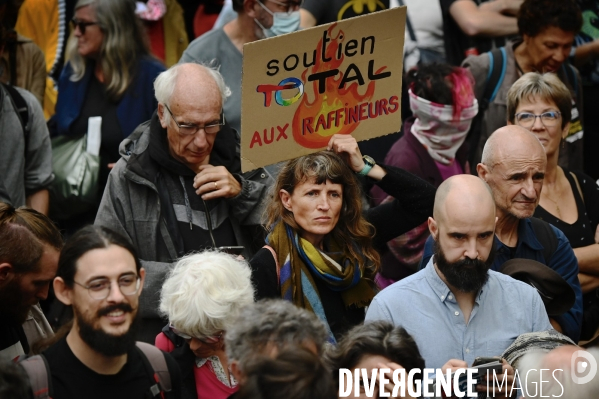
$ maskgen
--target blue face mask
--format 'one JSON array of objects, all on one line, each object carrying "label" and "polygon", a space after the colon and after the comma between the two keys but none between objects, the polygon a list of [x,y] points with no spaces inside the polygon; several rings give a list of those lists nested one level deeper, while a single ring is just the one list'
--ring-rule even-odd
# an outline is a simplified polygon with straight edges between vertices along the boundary
[{"label": "blue face mask", "polygon": [[262,8],[272,15],[273,19],[273,24],[271,28],[265,28],[258,20],[254,19],[254,20],[262,30],[266,38],[277,36],[293,32],[299,30],[300,20],[300,14],[299,9],[290,13],[280,12],[273,12],[266,7],[265,5],[258,1]]}]

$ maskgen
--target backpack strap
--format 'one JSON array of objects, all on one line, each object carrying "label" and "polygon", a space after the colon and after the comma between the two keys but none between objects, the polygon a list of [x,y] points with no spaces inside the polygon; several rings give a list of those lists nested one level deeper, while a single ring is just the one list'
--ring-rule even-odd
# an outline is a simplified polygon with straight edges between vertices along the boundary
[{"label": "backpack strap", "polygon": [[557,249],[558,245],[558,240],[556,235],[551,225],[541,220],[534,217],[530,218],[535,235],[538,240],[543,246],[543,255],[547,266],[548,265],[552,256]]},{"label": "backpack strap", "polygon": [[276,266],[277,279],[277,283],[280,290],[280,263],[279,263],[277,255],[275,251],[272,247],[268,245],[265,245],[261,248],[265,248],[269,250],[275,260]]},{"label": "backpack strap", "polygon": [[472,122],[467,138],[469,149],[469,154],[468,161],[473,169],[472,173],[476,175],[476,150],[479,145],[482,127],[482,120],[489,105],[495,98],[500,87],[504,79],[507,66],[507,60],[505,47],[496,48],[487,53],[489,57],[489,69],[487,75],[485,87],[482,97],[479,102],[479,108],[478,113]]},{"label": "backpack strap", "polygon": [[31,127],[29,123],[29,112],[27,104],[23,96],[19,93],[17,89],[11,85],[7,84],[2,84],[2,86],[6,91],[11,101],[11,103],[20,121],[25,138],[25,152],[27,152],[27,148],[29,133]]},{"label": "backpack strap", "polygon": [[568,80],[569,85],[571,86],[574,91],[576,97],[578,97],[578,82],[577,75],[575,71],[573,66],[568,62],[564,62],[562,65],[563,70],[564,68],[565,75]]},{"label": "backpack strap", "polygon": [[165,356],[163,352],[154,346],[147,343],[137,341],[136,346],[141,353],[144,360],[149,367],[152,373],[152,380],[156,383],[150,387],[151,398],[160,395],[161,399],[165,399],[164,392],[170,392],[172,388],[170,373],[167,366]]},{"label": "backpack strap", "polygon": [[584,205],[584,196],[576,174],[570,171],[569,173],[570,173],[574,180],[578,191],[582,200],[582,201]]},{"label": "backpack strap", "polygon": [[49,374],[48,370],[49,368],[46,360],[43,355],[35,355],[22,360],[17,364],[21,365],[28,375],[32,392],[35,399],[51,399],[51,381],[48,376]]}]

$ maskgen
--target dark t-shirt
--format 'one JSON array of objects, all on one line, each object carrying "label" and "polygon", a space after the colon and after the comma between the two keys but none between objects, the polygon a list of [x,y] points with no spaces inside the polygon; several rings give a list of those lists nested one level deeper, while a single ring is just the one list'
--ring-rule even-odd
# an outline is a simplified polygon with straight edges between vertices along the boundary
[{"label": "dark t-shirt", "polygon": [[[21,325],[16,326],[6,322],[0,323],[0,361],[9,360],[13,360],[18,357],[29,352],[29,347],[27,339],[23,329]],[[5,320],[7,319],[0,314],[0,320]]]},{"label": "dark t-shirt", "polygon": [[[504,46],[506,42],[506,38],[502,37],[493,38],[481,36],[477,37],[470,37],[466,35],[452,17],[449,11],[452,4],[458,0],[440,0],[441,9],[443,18],[445,46],[447,62],[452,65],[459,66],[466,57],[466,50],[476,48],[477,53],[469,54],[470,55],[482,54],[496,48]],[[472,0],[477,4],[483,3],[490,0]]]},{"label": "dark t-shirt", "polygon": [[310,12],[315,18],[318,25],[332,22],[367,14],[371,12],[379,11],[389,9],[389,0],[372,0],[367,2],[352,0],[305,0],[302,5],[302,8]]},{"label": "dark t-shirt", "polygon": [[[52,399],[71,399],[75,398],[98,399],[139,399],[152,397],[147,395],[151,386],[155,384],[145,365],[141,352],[136,348],[128,354],[128,360],[119,373],[112,375],[101,375],[88,368],[74,355],[67,343],[65,337],[43,353],[47,360],[51,374],[52,394]],[[172,388],[172,394],[167,397],[174,398],[180,398],[181,378],[179,368],[170,355],[165,354],[168,369],[170,373]]]}]

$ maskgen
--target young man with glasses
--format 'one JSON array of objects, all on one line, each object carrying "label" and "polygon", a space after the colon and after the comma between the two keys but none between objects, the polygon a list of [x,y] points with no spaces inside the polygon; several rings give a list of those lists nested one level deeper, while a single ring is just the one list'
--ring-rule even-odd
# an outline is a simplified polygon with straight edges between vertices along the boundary
[{"label": "young man with glasses", "polygon": [[240,174],[240,161],[232,144],[236,134],[223,120],[223,104],[229,92],[219,72],[198,64],[179,64],[159,75],[154,86],[159,109],[150,121],[141,125],[121,146],[121,158],[110,174],[95,224],[111,228],[129,237],[140,251],[139,255],[148,274],[141,304],[143,327],[139,339],[151,343],[167,322],[158,315],[158,295],[167,274],[176,259],[190,253],[217,247],[235,247],[248,260],[263,244],[264,231],[259,222],[267,193],[268,176],[261,172],[244,175]]},{"label": "young man with glasses", "polygon": [[67,334],[42,353],[45,359],[51,398],[123,398],[148,397],[179,398],[181,381],[178,366],[168,354],[161,354],[154,348],[154,355],[164,357],[166,372],[171,382],[170,392],[158,392],[165,389],[165,385],[156,386],[156,370],[146,352],[136,347],[136,336],[139,326],[139,299],[144,283],[145,273],[132,246],[126,238],[106,228],[88,226],[73,235],[63,249],[54,286],[57,298],[66,305],[72,307],[74,316],[71,328]]}]

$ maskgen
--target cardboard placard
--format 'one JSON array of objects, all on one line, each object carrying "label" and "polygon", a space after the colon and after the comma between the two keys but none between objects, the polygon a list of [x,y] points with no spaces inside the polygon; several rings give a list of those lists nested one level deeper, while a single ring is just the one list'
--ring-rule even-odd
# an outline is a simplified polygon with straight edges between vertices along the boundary
[{"label": "cardboard placard", "polygon": [[243,172],[324,149],[333,133],[352,134],[358,141],[381,136],[399,131],[401,127],[401,93],[406,6],[404,6],[312,28],[281,36],[249,43],[244,46],[242,89],[241,159]]}]

